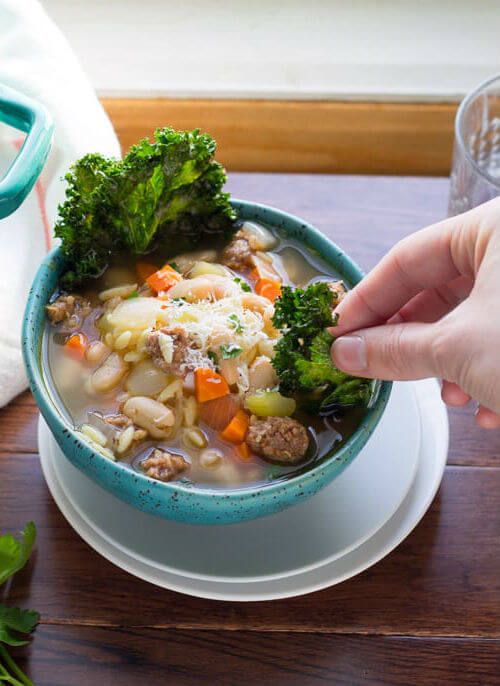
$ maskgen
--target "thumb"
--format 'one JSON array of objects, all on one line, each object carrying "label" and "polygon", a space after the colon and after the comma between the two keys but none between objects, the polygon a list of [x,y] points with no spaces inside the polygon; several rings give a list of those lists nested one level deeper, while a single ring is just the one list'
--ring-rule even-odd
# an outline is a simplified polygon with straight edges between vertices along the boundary
[{"label": "thumb", "polygon": [[333,343],[331,353],[334,364],[343,371],[354,375],[389,380],[409,380],[441,375],[436,362],[432,343],[436,337],[436,324],[418,323],[404,323],[400,324],[378,326],[353,332],[348,335],[340,337]]}]

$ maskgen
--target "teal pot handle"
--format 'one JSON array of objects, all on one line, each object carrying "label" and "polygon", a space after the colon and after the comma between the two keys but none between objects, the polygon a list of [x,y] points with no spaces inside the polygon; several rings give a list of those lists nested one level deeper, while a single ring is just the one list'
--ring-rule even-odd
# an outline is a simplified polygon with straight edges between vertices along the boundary
[{"label": "teal pot handle", "polygon": [[0,180],[0,219],[6,217],[15,211],[22,203],[35,184],[45,163],[51,147],[54,126],[52,118],[46,109],[40,104],[11,88],[0,84],[0,121],[9,125],[27,134],[23,144],[3,179]]}]

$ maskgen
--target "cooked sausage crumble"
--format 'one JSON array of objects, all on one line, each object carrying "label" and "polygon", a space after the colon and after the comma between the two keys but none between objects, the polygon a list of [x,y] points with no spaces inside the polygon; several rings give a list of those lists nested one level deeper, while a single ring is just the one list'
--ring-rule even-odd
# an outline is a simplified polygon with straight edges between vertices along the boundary
[{"label": "cooked sausage crumble", "polygon": [[181,473],[189,468],[189,463],[182,455],[170,453],[157,447],[147,458],[141,461],[140,466],[146,475],[157,480],[165,482],[173,480]]},{"label": "cooked sausage crumble", "polygon": [[223,264],[236,271],[244,271],[253,267],[253,263],[252,258],[253,254],[246,236],[239,230],[223,252],[222,257]]},{"label": "cooked sausage crumble", "polygon": [[77,329],[85,318],[90,312],[92,308],[90,302],[82,296],[76,295],[61,295],[46,307],[47,314],[52,324],[59,324],[63,322],[68,329]]},{"label": "cooked sausage crumble", "polygon": [[303,458],[309,446],[309,437],[306,428],[296,420],[288,417],[269,417],[250,424],[246,439],[249,446],[252,451],[266,459],[285,464],[295,464]]},{"label": "cooked sausage crumble", "polygon": [[[194,347],[194,343],[188,339],[188,337],[181,328],[175,328],[161,327],[160,329],[152,331],[148,336],[147,341],[147,350],[156,366],[166,373],[177,376],[181,376],[187,373],[195,371],[197,365],[194,364],[188,360],[188,351]],[[172,338],[172,358],[168,363],[163,354],[160,345],[160,336],[163,334]]]}]

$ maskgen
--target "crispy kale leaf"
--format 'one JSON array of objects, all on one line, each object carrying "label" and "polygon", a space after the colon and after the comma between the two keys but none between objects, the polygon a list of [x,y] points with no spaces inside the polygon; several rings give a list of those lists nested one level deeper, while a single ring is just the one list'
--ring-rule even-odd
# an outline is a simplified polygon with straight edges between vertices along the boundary
[{"label": "crispy kale leaf", "polygon": [[275,313],[273,320],[275,327],[281,330],[282,335],[275,347],[276,354],[273,363],[280,381],[280,390],[285,394],[299,393],[303,404],[307,404],[312,409],[329,405],[344,407],[367,404],[371,395],[371,380],[357,378],[346,374],[335,367],[330,356],[330,348],[334,339],[326,329],[335,325],[336,321],[333,310],[337,296],[326,283],[315,283],[304,289],[299,288],[283,287],[281,296],[275,301]]},{"label": "crispy kale leaf", "polygon": [[55,226],[55,235],[61,238],[63,252],[68,262],[69,268],[63,278],[68,286],[90,277],[96,277],[103,271],[111,254],[118,244],[118,236],[111,231],[106,218],[112,211],[109,190],[111,178],[119,173],[119,162],[107,159],[98,154],[88,154],[75,164],[65,178],[68,183],[65,202],[59,206],[59,217]]},{"label": "crispy kale leaf", "polygon": [[87,278],[98,276],[106,267],[113,253],[124,248],[136,254],[143,254],[159,243],[166,245],[175,237],[176,244],[183,238],[193,245],[208,234],[231,235],[236,214],[229,202],[229,194],[221,192],[226,179],[224,169],[214,160],[215,142],[211,137],[196,131],[175,131],[171,128],[156,129],[154,142],[145,139],[133,147],[122,161],[104,158],[101,154],[90,154],[77,161],[65,178],[68,183],[65,202],[59,207],[59,217],[55,227],[55,234],[62,239],[62,250],[68,262],[68,270],[61,281],[64,287],[71,288]]}]

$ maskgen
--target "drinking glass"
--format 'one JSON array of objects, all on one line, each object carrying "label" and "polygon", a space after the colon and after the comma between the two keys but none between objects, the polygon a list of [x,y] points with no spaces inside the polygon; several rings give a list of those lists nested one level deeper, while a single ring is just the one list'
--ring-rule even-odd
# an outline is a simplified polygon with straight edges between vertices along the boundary
[{"label": "drinking glass", "polygon": [[450,177],[450,190],[448,215],[452,216],[470,209],[500,194],[500,75],[496,75],[483,83],[463,100],[458,109],[455,121],[455,137],[452,169]]}]

